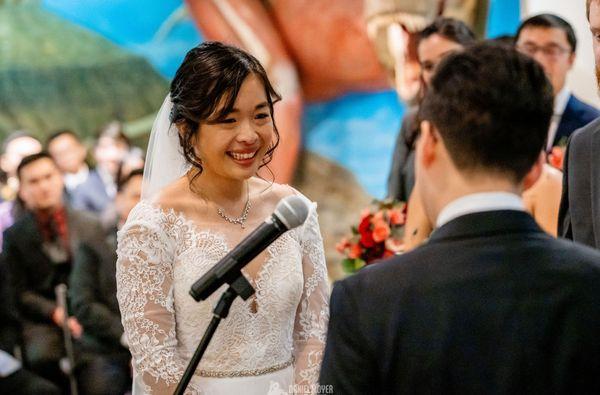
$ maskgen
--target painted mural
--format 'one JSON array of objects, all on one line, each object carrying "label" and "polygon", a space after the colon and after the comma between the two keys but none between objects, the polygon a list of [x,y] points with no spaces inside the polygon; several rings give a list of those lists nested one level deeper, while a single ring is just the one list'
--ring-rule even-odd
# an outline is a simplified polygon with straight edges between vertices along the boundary
[{"label": "painted mural", "polygon": [[[4,104],[0,109],[0,133],[5,134],[17,128],[26,128],[40,135],[66,126],[88,136],[104,123],[116,118],[124,122],[128,133],[142,141],[150,129],[153,118],[168,90],[168,83],[186,52],[204,39],[223,39],[244,46],[264,62],[283,95],[290,98],[287,119],[277,119],[280,130],[289,130],[296,139],[282,145],[298,151],[281,157],[295,157],[292,169],[282,180],[291,181],[310,197],[319,202],[329,258],[334,259],[333,245],[346,231],[356,215],[371,199],[384,197],[394,142],[404,113],[404,104],[394,89],[396,77],[387,66],[377,30],[389,22],[386,17],[391,15],[412,34],[425,25],[438,12],[423,8],[423,4],[437,2],[358,0],[250,0],[246,1],[164,0],[153,2],[141,0],[23,0],[0,2],[1,77],[0,90]],[[519,0],[454,0],[446,2],[446,14],[455,15],[460,11],[487,36],[513,33],[519,21]],[[241,22],[235,6],[253,8],[254,14],[243,13],[250,28],[253,14],[259,23],[254,36],[232,29]],[[210,16],[224,19],[230,30],[218,30],[219,23],[211,23]],[[407,47],[407,65],[413,60]]]}]

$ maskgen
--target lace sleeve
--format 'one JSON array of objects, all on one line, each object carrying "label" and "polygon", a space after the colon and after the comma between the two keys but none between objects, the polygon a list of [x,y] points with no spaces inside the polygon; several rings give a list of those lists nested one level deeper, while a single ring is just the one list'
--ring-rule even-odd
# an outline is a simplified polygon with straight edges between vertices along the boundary
[{"label": "lace sleeve", "polygon": [[312,203],[311,212],[303,228],[302,245],[302,261],[304,281],[303,293],[297,310],[294,329],[295,384],[296,392],[301,393],[316,393],[319,373],[325,343],[329,314],[328,304],[329,300],[329,286],[322,240],[317,219],[316,204]]},{"label": "lace sleeve", "polygon": [[[130,216],[130,220],[119,233],[117,269],[117,293],[123,324],[128,341],[136,377],[135,385],[142,385],[144,393],[159,394],[172,394],[185,370],[186,362],[178,354],[177,347],[176,328],[172,292],[172,273],[173,253],[167,236],[160,226],[143,221],[138,221]],[[186,393],[199,394],[199,390],[191,382]]]}]

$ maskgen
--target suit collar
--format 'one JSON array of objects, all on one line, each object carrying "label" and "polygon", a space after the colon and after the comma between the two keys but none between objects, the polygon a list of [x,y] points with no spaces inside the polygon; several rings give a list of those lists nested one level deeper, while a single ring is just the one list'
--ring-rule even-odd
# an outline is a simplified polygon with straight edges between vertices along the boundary
[{"label": "suit collar", "polygon": [[564,128],[569,126],[569,123],[576,120],[582,116],[581,114],[584,110],[581,105],[581,103],[575,96],[571,95],[563,112],[562,112],[557,132],[557,136],[566,134]]},{"label": "suit collar", "polygon": [[468,214],[454,219],[434,231],[429,240],[430,243],[452,239],[458,239],[514,233],[543,233],[532,217],[526,212],[514,210],[500,210]]},{"label": "suit collar", "polygon": [[463,196],[451,202],[444,207],[439,214],[436,222],[439,227],[455,218],[468,214],[487,211],[512,210],[519,210],[524,211],[524,207],[523,202],[520,196],[506,192],[497,191],[493,192],[475,193]]},{"label": "suit collar", "polygon": [[553,145],[560,144],[561,140],[568,138],[575,130],[584,126],[595,119],[598,113],[594,108],[582,102],[573,95],[571,95],[567,105],[562,115],[556,132],[554,138]]}]

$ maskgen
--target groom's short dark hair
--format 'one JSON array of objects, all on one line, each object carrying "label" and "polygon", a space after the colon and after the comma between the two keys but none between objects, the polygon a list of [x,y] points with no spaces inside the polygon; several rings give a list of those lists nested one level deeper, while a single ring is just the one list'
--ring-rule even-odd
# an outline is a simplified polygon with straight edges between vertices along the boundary
[{"label": "groom's short dark hair", "polygon": [[421,119],[430,121],[439,132],[455,165],[462,171],[485,171],[499,173],[519,183],[532,167],[544,146],[553,110],[553,94],[552,87],[543,70],[535,61],[511,48],[485,43],[481,43],[449,56],[441,62],[421,105],[420,114]]}]

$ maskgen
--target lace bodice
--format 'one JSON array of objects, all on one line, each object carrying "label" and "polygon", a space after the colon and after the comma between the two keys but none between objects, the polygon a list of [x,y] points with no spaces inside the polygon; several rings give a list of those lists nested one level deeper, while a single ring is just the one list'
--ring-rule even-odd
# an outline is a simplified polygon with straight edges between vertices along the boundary
[{"label": "lace bodice", "polygon": [[[191,284],[229,252],[239,240],[219,229],[205,229],[179,212],[164,209],[154,203],[142,201],[134,208],[119,235],[117,273],[118,298],[135,370],[148,393],[173,393],[212,316],[212,310],[226,286],[213,294],[208,300],[197,303],[188,294]],[[256,290],[255,295],[246,301],[236,299],[227,318],[221,322],[188,388],[191,393],[201,393],[198,383],[207,375],[254,371],[284,364],[294,358],[294,381],[301,388],[308,388],[317,382],[328,319],[328,283],[322,243],[317,220],[315,204],[305,224],[284,234],[256,259],[265,259],[254,278],[247,276]]]}]

